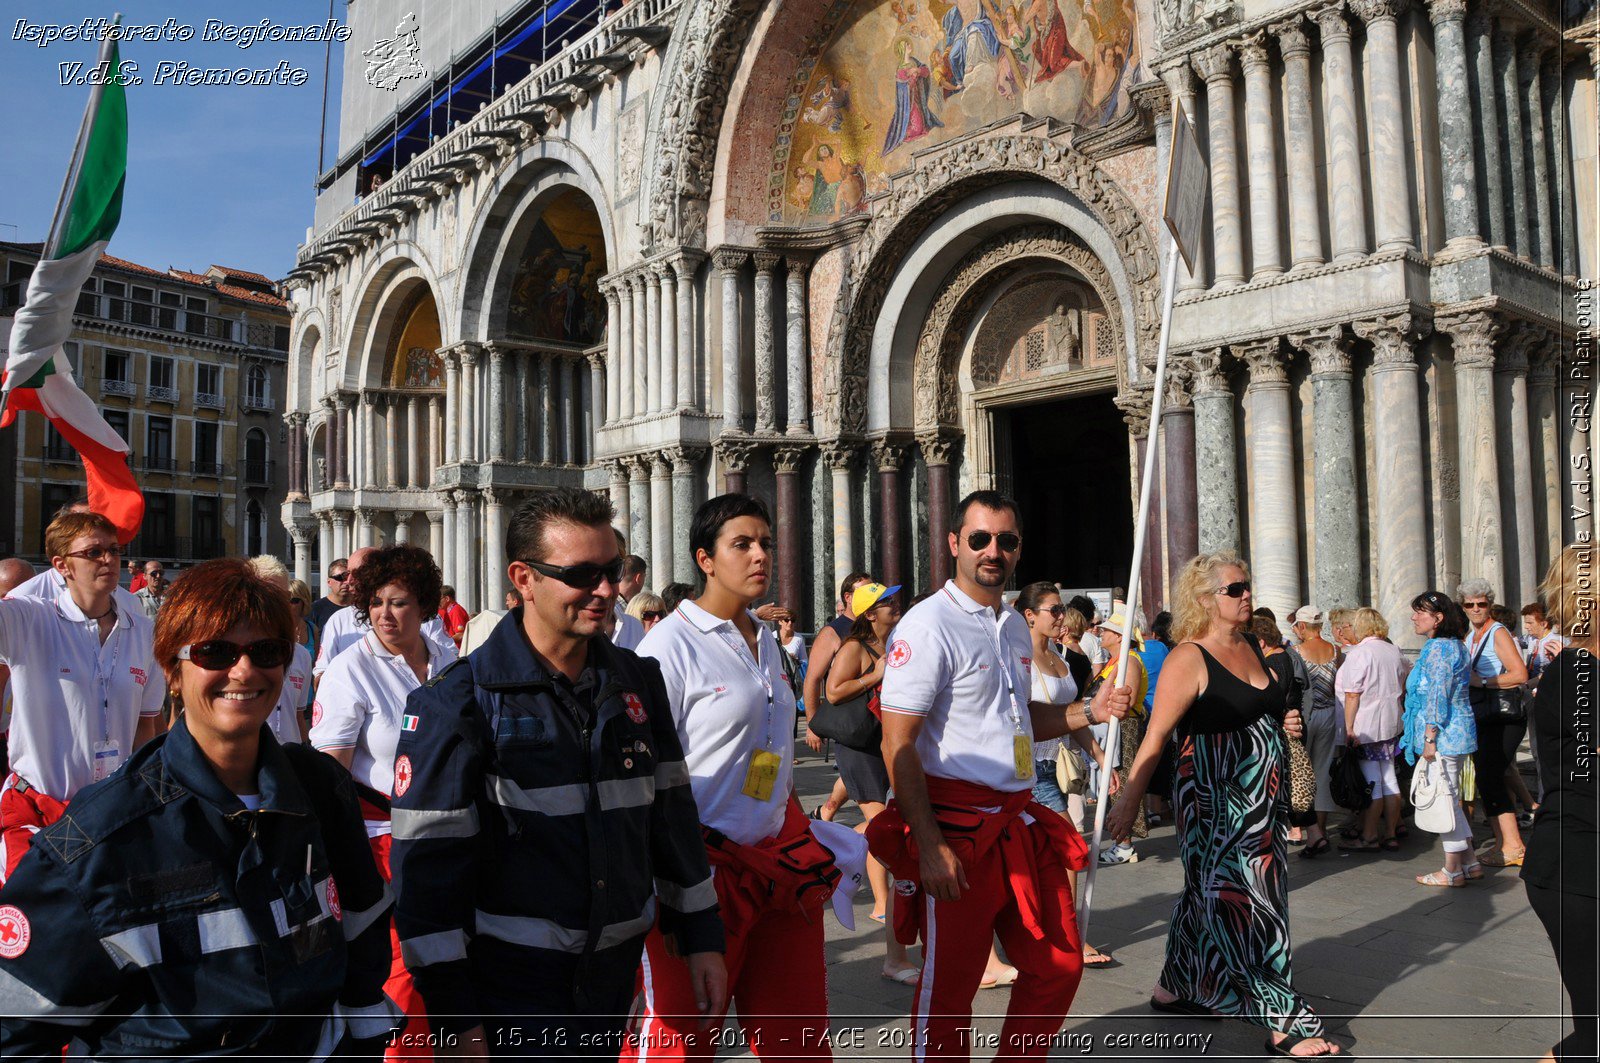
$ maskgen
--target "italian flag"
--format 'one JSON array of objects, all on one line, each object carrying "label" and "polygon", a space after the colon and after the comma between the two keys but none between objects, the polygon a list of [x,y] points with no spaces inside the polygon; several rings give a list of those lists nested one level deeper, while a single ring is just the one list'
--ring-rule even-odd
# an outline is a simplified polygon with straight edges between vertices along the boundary
[{"label": "italian flag", "polygon": [[0,428],[11,425],[19,409],[43,413],[84,461],[91,509],[111,519],[125,545],[137,535],[144,512],[144,499],[128,465],[129,446],[107,423],[96,404],[76,384],[62,346],[72,333],[72,318],[79,294],[120,221],[127,160],[127,112],[118,45],[112,40],[103,45],[96,74],[104,79],[92,92],[44,255],[30,279],[25,305],[16,312],[0,395]]}]

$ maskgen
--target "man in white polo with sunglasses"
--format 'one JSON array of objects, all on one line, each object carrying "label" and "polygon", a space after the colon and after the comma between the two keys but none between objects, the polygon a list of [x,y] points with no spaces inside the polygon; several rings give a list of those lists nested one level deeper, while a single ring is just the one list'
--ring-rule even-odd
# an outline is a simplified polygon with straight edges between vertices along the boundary
[{"label": "man in white polo with sunglasses", "polygon": [[1067,870],[1087,868],[1088,847],[1067,819],[1034,802],[1034,741],[1055,738],[1129,712],[1132,691],[1105,684],[1093,703],[1030,704],[1032,641],[1024,618],[1001,600],[1023,546],[1016,502],[993,491],[977,491],[964,498],[953,512],[949,544],[957,576],[906,614],[894,632],[881,691],[883,749],[893,788],[891,804],[866,827],[871,851],[897,879],[898,910],[916,920],[897,918],[896,931],[907,945],[919,930],[925,956],[912,1011],[912,1058],[969,1059],[972,1002],[984,973],[992,940],[997,933],[1019,975],[1012,990],[999,1056],[1008,1059],[1045,1057],[1073,999],[1082,972],[1082,952]]}]

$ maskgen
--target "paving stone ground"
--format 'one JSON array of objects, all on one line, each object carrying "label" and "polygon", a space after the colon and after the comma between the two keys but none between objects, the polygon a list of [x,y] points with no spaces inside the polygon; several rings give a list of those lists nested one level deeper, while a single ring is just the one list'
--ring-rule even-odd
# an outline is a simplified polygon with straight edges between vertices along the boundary
[{"label": "paving stone ground", "polygon": [[[1414,884],[1413,876],[1442,866],[1437,837],[1414,831],[1397,853],[1361,855],[1330,852],[1312,861],[1290,856],[1290,912],[1296,983],[1346,1048],[1365,1060],[1539,1059],[1570,1027],[1559,1015],[1567,1006],[1548,941],[1529,907],[1516,869],[1489,870],[1486,878],[1462,890],[1430,889]],[[1146,1003],[1163,960],[1167,922],[1183,877],[1173,827],[1164,824],[1138,843],[1139,863],[1103,869],[1097,878],[1090,940],[1114,954],[1120,967],[1087,971],[1051,1058],[1263,1058],[1264,1030],[1241,1022],[1182,1019],[1151,1012]],[[870,894],[857,897],[857,931],[846,931],[828,914],[827,962],[836,1060],[909,1059],[907,1018],[913,990],[881,979],[882,927],[868,919]],[[820,803],[833,782],[833,767],[800,744],[796,787],[807,810]],[[1007,989],[981,990],[975,1004],[977,1036],[997,1036],[1008,1000]],[[851,805],[839,820],[856,824],[860,818]],[[972,1058],[987,1061],[994,1052],[977,1049]]]}]

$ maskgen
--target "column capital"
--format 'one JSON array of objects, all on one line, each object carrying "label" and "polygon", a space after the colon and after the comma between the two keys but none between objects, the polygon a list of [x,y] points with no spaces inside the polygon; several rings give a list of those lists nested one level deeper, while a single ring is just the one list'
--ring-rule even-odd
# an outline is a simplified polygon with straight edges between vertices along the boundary
[{"label": "column capital", "polygon": [[758,448],[754,442],[744,439],[724,437],[718,440],[714,446],[718,458],[727,471],[736,472],[746,472],[751,459]]},{"label": "column capital", "polygon": [[510,501],[510,492],[504,487],[491,487],[482,488],[481,492],[485,505],[492,507],[500,506]]},{"label": "column capital", "polygon": [[512,348],[502,343],[491,341],[483,344],[489,355],[491,364],[497,368],[503,365],[506,354],[521,348]]},{"label": "column capital", "polygon": [[1222,346],[1193,351],[1188,358],[1193,394],[1197,396],[1213,394],[1231,394],[1231,388],[1224,370],[1224,361],[1227,351]]},{"label": "column capital", "polygon": [[1304,17],[1297,15],[1285,21],[1274,24],[1268,28],[1270,33],[1277,38],[1280,53],[1285,59],[1308,56],[1310,51],[1310,42],[1306,33]]},{"label": "column capital", "polygon": [[1278,339],[1274,338],[1251,343],[1234,345],[1231,352],[1246,364],[1250,378],[1248,388],[1283,385],[1288,385],[1287,368]]},{"label": "column capital", "polygon": [[766,275],[772,274],[783,261],[783,256],[776,252],[766,250],[756,251],[753,257],[757,272]]},{"label": "column capital", "polygon": [[403,524],[408,523],[412,520],[414,513],[410,511],[395,511],[394,517],[397,524]]},{"label": "column capital", "polygon": [[430,526],[437,525],[442,525],[444,519],[444,515],[442,511],[437,511],[429,510],[425,515]]},{"label": "column capital", "polygon": [[625,483],[627,479],[627,471],[623,460],[619,458],[604,459],[600,464],[607,470],[610,483],[614,486],[619,486]]},{"label": "column capital", "polygon": [[341,510],[334,510],[329,514],[329,518],[336,527],[341,527],[348,528],[351,522],[351,515],[349,511]]},{"label": "column capital", "polygon": [[704,252],[690,248],[683,248],[673,253],[669,261],[676,274],[678,283],[682,285],[691,282],[700,264],[707,257]]},{"label": "column capital", "polygon": [[922,453],[925,465],[930,467],[951,465],[961,442],[961,437],[938,432],[918,434],[916,441]]},{"label": "column capital", "polygon": [[1190,61],[1181,61],[1167,67],[1160,72],[1163,79],[1167,84],[1169,93],[1180,98],[1192,96],[1195,92],[1196,71]]},{"label": "column capital", "polygon": [[802,445],[784,444],[774,448],[772,454],[775,471],[781,475],[792,475],[798,472],[807,454],[813,448]]},{"label": "column capital", "polygon": [[1416,369],[1416,342],[1432,328],[1427,321],[1414,319],[1411,314],[1400,314],[1352,323],[1352,330],[1357,337],[1372,343],[1374,350],[1374,371],[1380,371],[1392,367]]},{"label": "column capital", "polygon": [[359,523],[370,526],[376,523],[379,510],[372,507],[357,507],[356,514]]},{"label": "column capital", "polygon": [[1165,384],[1164,411],[1192,409],[1193,390],[1189,365],[1179,358],[1169,362]]},{"label": "column capital", "polygon": [[1239,52],[1242,66],[1247,75],[1251,73],[1268,70],[1270,66],[1270,54],[1266,41],[1268,36],[1264,30],[1259,30],[1239,41]]},{"label": "column capital", "polygon": [[1541,327],[1524,321],[1507,327],[1505,335],[1499,346],[1496,372],[1511,375],[1529,375],[1533,359],[1537,357],[1545,341],[1545,330]]},{"label": "column capital", "polygon": [[645,267],[649,282],[658,285],[672,273],[671,263],[665,260],[656,260],[648,263]]},{"label": "column capital", "polygon": [[1153,382],[1143,382],[1129,386],[1128,390],[1117,395],[1113,400],[1118,409],[1122,411],[1124,421],[1133,437],[1140,439],[1146,438],[1149,434]]},{"label": "column capital", "polygon": [[802,251],[786,251],[783,256],[788,279],[792,282],[806,277],[815,260],[815,256],[812,252]]},{"label": "column capital", "polygon": [[861,449],[858,443],[841,440],[830,440],[819,445],[823,460],[831,470],[848,470],[854,462]]},{"label": "column capital", "polygon": [[1308,13],[1308,17],[1317,24],[1323,45],[1338,42],[1348,42],[1350,38],[1350,27],[1344,13],[1344,5],[1342,0],[1336,2]]},{"label": "column capital", "polygon": [[603,371],[607,360],[605,349],[598,349],[587,353],[583,356],[593,370]]},{"label": "column capital", "polygon": [[879,439],[869,444],[875,468],[881,472],[901,469],[909,455],[909,446],[903,440]]},{"label": "column capital", "polygon": [[1220,42],[1205,50],[1195,53],[1193,57],[1195,69],[1202,79],[1208,83],[1217,80],[1231,79],[1232,73],[1231,61],[1233,49],[1231,42]]},{"label": "column capital", "polygon": [[309,519],[295,519],[288,524],[288,529],[294,542],[298,545],[308,543],[320,530],[318,521]]},{"label": "column capital", "polygon": [[475,367],[482,345],[474,342],[465,342],[455,346],[463,367],[469,369]]},{"label": "column capital", "polygon": [[707,452],[707,447],[692,444],[672,447],[663,452],[664,456],[672,463],[674,475],[692,475],[695,470],[695,466]]},{"label": "column capital", "polygon": [[650,477],[652,456],[645,454],[629,455],[622,460],[628,471],[629,480],[642,482]]},{"label": "column capital", "polygon": [[1435,321],[1438,329],[1451,337],[1457,370],[1470,369],[1492,370],[1496,361],[1496,342],[1502,330],[1502,322],[1494,315],[1485,311],[1476,311]]},{"label": "column capital", "polygon": [[1349,0],[1350,10],[1366,24],[1384,20],[1394,21],[1407,8],[1406,0]]},{"label": "column capital", "polygon": [[379,396],[377,392],[369,389],[370,390],[363,390],[360,394],[360,399],[362,404],[368,407],[374,407],[378,404]]},{"label": "column capital", "polygon": [[741,269],[749,259],[749,253],[742,249],[723,247],[712,252],[712,260],[715,267],[719,272],[726,273],[735,272]]},{"label": "column capital", "polygon": [[341,413],[349,411],[353,405],[351,396],[348,392],[340,391],[335,393],[333,400],[335,406]]},{"label": "column capital", "polygon": [[1430,22],[1436,26],[1449,21],[1463,21],[1466,15],[1467,5],[1467,0],[1426,0]]},{"label": "column capital", "polygon": [[1353,374],[1348,341],[1341,326],[1336,325],[1320,330],[1289,335],[1288,339],[1291,346],[1306,353],[1309,358],[1313,375],[1349,378]]}]

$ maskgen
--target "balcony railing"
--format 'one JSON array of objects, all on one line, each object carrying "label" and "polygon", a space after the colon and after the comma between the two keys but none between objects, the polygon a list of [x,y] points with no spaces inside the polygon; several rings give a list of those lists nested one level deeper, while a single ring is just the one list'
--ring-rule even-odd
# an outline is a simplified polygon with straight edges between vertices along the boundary
[{"label": "balcony railing", "polygon": [[194,398],[194,406],[218,409],[224,408],[224,398],[219,394],[204,392],[197,392]]},{"label": "balcony railing", "polygon": [[108,378],[102,382],[102,394],[132,397],[137,396],[137,387],[132,381]]},{"label": "balcony railing", "polygon": [[225,555],[227,549],[224,540],[216,537],[204,538],[177,536],[157,530],[146,530],[132,541],[125,549],[125,556],[154,559],[166,559],[190,561],[208,560]]},{"label": "balcony railing", "polygon": [[219,478],[222,474],[222,466],[221,462],[196,460],[193,464],[193,473],[197,477]]},{"label": "balcony railing", "polygon": [[245,461],[244,466],[244,478],[247,485],[262,486],[270,486],[272,474],[272,461]]},{"label": "balcony railing", "polygon": [[75,311],[79,315],[99,318],[228,342],[237,342],[235,320],[193,311],[185,311],[129,299],[84,292],[80,294]]},{"label": "balcony railing", "polygon": [[147,389],[149,400],[170,403],[176,403],[178,399],[178,390],[174,387],[170,387],[151,384]]},{"label": "balcony railing", "polygon": [[177,465],[176,460],[169,456],[147,456],[141,458],[141,467],[148,472],[161,472],[172,473],[176,471]]},{"label": "balcony railing", "polygon": [[270,411],[272,407],[269,397],[261,394],[252,394],[247,392],[243,398],[241,404],[244,409],[254,411]]}]

